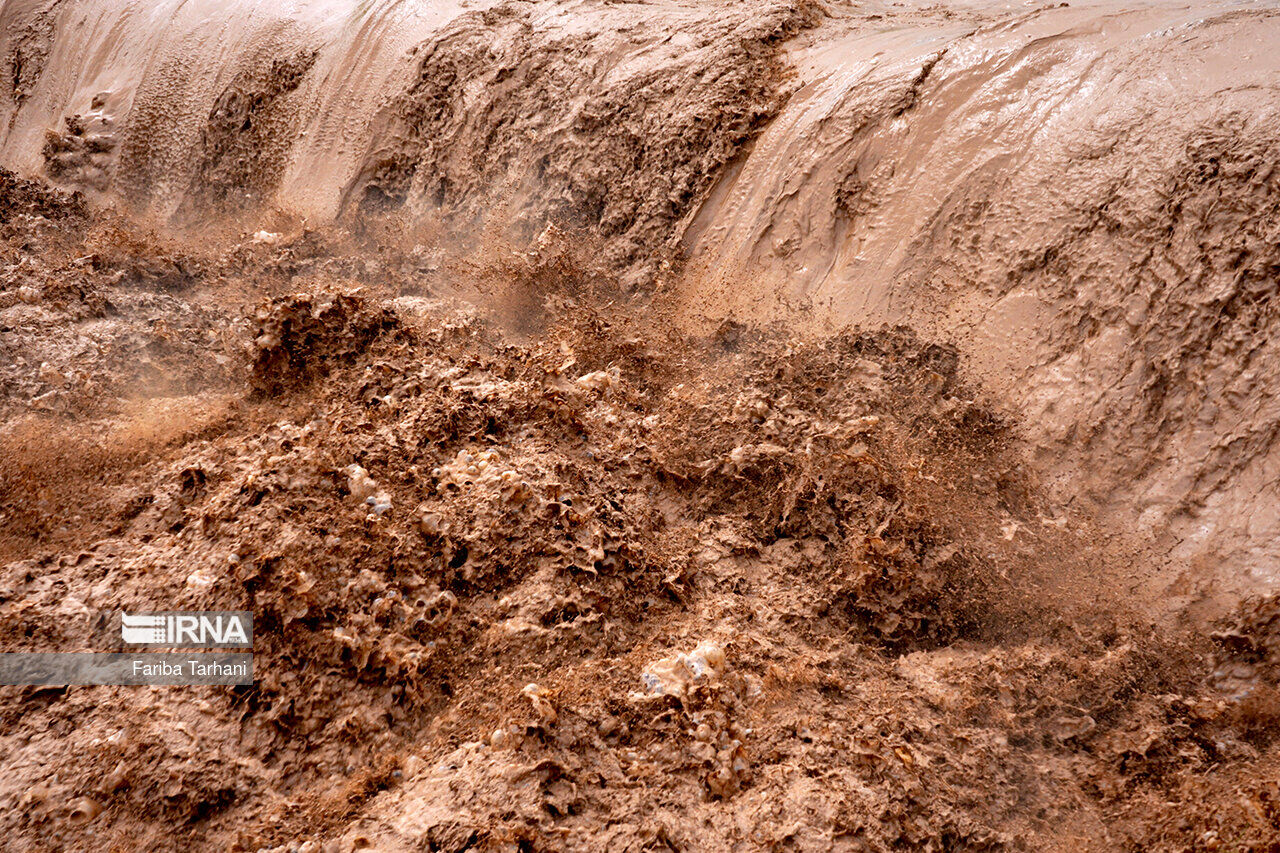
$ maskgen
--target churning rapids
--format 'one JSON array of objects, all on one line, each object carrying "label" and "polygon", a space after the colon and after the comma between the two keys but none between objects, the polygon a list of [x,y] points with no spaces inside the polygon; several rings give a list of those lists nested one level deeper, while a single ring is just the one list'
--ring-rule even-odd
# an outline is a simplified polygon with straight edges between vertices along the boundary
[{"label": "churning rapids", "polygon": [[113,609],[254,611],[253,687],[0,687],[0,845],[13,849],[543,850],[1270,849],[1280,835],[1280,166],[1280,2],[699,0],[1,0],[0,32],[0,651],[78,651],[95,613]]}]

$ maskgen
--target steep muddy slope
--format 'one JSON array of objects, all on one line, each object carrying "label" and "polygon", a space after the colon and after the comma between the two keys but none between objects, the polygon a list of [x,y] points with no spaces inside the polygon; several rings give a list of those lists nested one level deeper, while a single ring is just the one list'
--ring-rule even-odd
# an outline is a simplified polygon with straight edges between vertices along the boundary
[{"label": "steep muddy slope", "polygon": [[[718,311],[775,315],[800,299],[833,321],[907,322],[955,341],[965,353],[972,374],[1003,394],[1025,419],[1025,431],[1068,495],[1089,499],[1152,540],[1154,557],[1203,576],[1223,569],[1242,585],[1277,582],[1280,364],[1276,350],[1279,178],[1275,170],[1280,122],[1280,12],[1271,4],[1099,4],[1043,9],[978,26],[965,21],[903,29],[890,21],[831,22],[848,36],[805,36],[791,57],[805,79],[787,107],[699,216],[688,243],[700,269],[729,282]],[[706,285],[700,280],[692,297],[706,306]]]},{"label": "steep muddy slope", "polygon": [[410,201],[419,213],[443,207],[470,225],[497,204],[504,219],[530,220],[535,234],[548,217],[600,231],[620,267],[639,265],[636,280],[652,280],[659,255],[670,256],[677,223],[704,194],[720,169],[783,103],[779,44],[818,19],[817,7],[803,0],[755,4],[668,2],[646,6],[641,16],[631,4],[502,2],[491,4],[306,2],[290,8],[269,4],[91,2],[6,5],[0,19],[0,54],[9,54],[13,89],[0,97],[5,165],[48,175],[64,185],[109,193],[159,216],[272,204],[314,218]]},{"label": "steep muddy slope", "polygon": [[1063,501],[1089,505],[1150,548],[1142,559],[1181,600],[1274,583],[1280,525],[1276,431],[1280,382],[1275,345],[1278,84],[1280,25],[1275,2],[1180,4],[1111,0],[1010,9],[1005,3],[957,2],[917,8],[887,3],[476,2],[126,2],[122,0],[10,0],[0,11],[0,133],[4,164],[183,222],[206,223],[212,213],[278,207],[318,220],[404,204],[417,215],[441,216],[464,236],[487,220],[531,239],[548,219],[586,231],[631,287],[671,287],[681,254],[692,261],[680,286],[690,316],[801,317],[801,323],[904,323],[957,345],[970,376],[1004,396]]},{"label": "steep muddy slope", "polygon": [[251,201],[274,201],[281,186],[291,208],[314,215],[331,215],[367,143],[371,119],[389,93],[405,87],[410,69],[408,50],[460,10],[452,3],[391,0],[359,4],[316,0],[294,3],[80,0],[57,2],[14,1],[0,7],[0,57],[7,57],[14,86],[0,91],[0,121],[6,165],[31,173],[47,171],[67,185],[110,192],[150,212],[168,216],[190,199],[225,201],[239,190]]},{"label": "steep muddy slope", "polygon": [[346,201],[359,207],[410,204],[415,210],[448,210],[457,225],[483,220],[497,204],[505,223],[526,225],[526,236],[538,233],[547,220],[591,230],[607,242],[607,259],[614,268],[631,268],[634,282],[652,281],[654,263],[669,258],[682,231],[677,225],[703,197],[717,174],[783,103],[777,45],[818,20],[817,5],[801,2],[687,6],[663,5],[640,15],[622,3],[593,9],[509,3],[460,17],[421,47],[416,81],[379,115],[374,132],[375,145]]}]

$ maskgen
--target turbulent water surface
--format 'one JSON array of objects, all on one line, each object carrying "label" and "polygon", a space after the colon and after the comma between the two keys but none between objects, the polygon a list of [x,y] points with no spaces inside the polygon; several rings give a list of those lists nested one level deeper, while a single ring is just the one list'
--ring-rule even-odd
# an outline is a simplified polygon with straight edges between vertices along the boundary
[{"label": "turbulent water surface", "polygon": [[[272,665],[291,675],[309,654],[335,667],[221,709],[211,738],[236,756],[233,716],[243,712],[288,772],[258,766],[244,791],[183,776],[161,813],[208,826],[210,844],[247,825],[254,840],[284,843],[312,820],[335,843],[358,843],[363,813],[389,848],[562,843],[584,849],[699,848],[697,826],[715,826],[729,849],[1015,846],[1024,832],[1044,844],[1211,849],[1276,828],[1276,797],[1239,780],[1266,775],[1280,694],[1258,674],[1278,665],[1270,605],[1250,605],[1213,636],[1236,658],[1205,652],[1206,620],[1280,584],[1280,2],[891,2],[511,0],[1,0],[0,159],[5,199],[0,396],[5,571],[36,613],[67,583],[75,603],[114,596],[99,576],[266,612],[264,626],[307,637],[270,650]],[[683,646],[690,631],[730,644],[745,674],[662,708],[628,705],[619,676]],[[539,690],[517,695],[539,718],[492,738],[498,692],[564,668],[562,721]],[[396,510],[347,519],[347,465],[373,470]],[[149,767],[135,790],[165,790],[178,745],[150,764],[137,748],[106,749],[92,767]],[[440,762],[401,788],[377,750],[394,746]],[[1071,624],[1040,614],[1046,596],[1126,611]],[[1194,624],[1193,647],[1145,640],[1129,609],[1163,625]],[[552,751],[521,766],[484,750],[529,737]],[[857,821],[811,808],[826,772]],[[508,479],[448,479],[491,449]],[[275,812],[244,810],[248,790],[293,790]],[[152,587],[142,566],[199,563]],[[1003,794],[979,809],[976,778],[993,772]],[[116,797],[62,780],[46,796]],[[36,746],[24,740],[22,784],[37,784]],[[38,834],[44,812],[28,801],[17,826]],[[324,777],[328,797],[304,806],[299,790]],[[487,538],[517,517],[529,540]],[[413,598],[434,614],[383,617]],[[1001,634],[1027,616],[1047,633]],[[313,732],[320,756],[309,770],[299,756]],[[742,755],[752,713],[765,733]],[[61,487],[40,474],[61,464],[71,472]],[[328,560],[342,567],[327,581],[308,574]],[[798,826],[757,838],[752,824]],[[15,637],[42,631],[13,615]],[[243,512],[247,533],[219,528]],[[440,767],[466,767],[461,788]]]}]

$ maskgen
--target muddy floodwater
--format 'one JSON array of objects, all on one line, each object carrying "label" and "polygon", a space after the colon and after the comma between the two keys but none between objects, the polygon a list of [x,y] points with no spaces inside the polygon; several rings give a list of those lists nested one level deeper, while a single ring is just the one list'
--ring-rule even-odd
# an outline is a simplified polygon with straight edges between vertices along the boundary
[{"label": "muddy floodwater", "polygon": [[100,642],[114,613],[251,613],[252,672],[235,683],[182,686],[0,685],[0,850],[489,851],[1276,850],[1280,818],[1280,2],[722,0],[631,2],[596,0],[3,0],[0,4],[0,653],[121,652]]}]

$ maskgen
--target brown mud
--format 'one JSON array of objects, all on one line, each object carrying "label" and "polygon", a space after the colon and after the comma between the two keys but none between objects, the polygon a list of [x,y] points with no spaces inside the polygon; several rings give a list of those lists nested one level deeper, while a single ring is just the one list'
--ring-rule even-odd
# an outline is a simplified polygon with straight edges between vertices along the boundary
[{"label": "brown mud", "polygon": [[[1164,629],[1089,585],[1115,572],[1090,520],[1056,510],[1023,460],[1013,424],[961,378],[957,353],[897,327],[800,339],[784,328],[727,323],[700,337],[626,308],[569,234],[547,233],[537,251],[435,268],[366,238],[306,229],[175,256],[163,240],[31,183],[6,177],[6,328],[24,328],[8,389],[2,477],[4,648],[78,649],[92,613],[118,607],[253,609],[257,623],[253,688],[3,688],[4,835],[8,849],[1080,849],[1267,849],[1280,827],[1276,796],[1277,622],[1275,599],[1257,600],[1211,632]],[[521,293],[522,332],[446,293],[463,276]],[[69,350],[59,329],[98,323],[93,350]],[[158,386],[137,371],[141,352],[172,367]],[[78,260],[76,288],[52,288]],[[23,399],[42,400],[39,413],[19,414]]]},{"label": "brown mud", "polygon": [[1280,850],[1280,645],[1276,318],[1280,33],[1273,3],[904,4],[779,2],[299,2],[10,0],[0,15],[0,651],[78,651],[102,610],[244,609],[255,612],[255,684],[240,688],[0,687],[0,848],[18,850],[1254,850]]},{"label": "brown mud", "polygon": [[455,241],[498,226],[520,244],[536,239],[548,222],[588,236],[627,289],[681,292],[677,322],[786,319],[799,331],[901,323],[960,351],[965,375],[1023,414],[1019,429],[1060,503],[1079,503],[1146,552],[1147,596],[1167,612],[1221,613],[1244,593],[1275,588],[1280,515],[1275,309],[1275,135],[1280,118],[1280,20],[1275,2],[1107,0],[1017,5],[965,0],[923,6],[878,2],[601,2],[586,0],[348,3],[185,0],[9,0],[0,15],[0,56],[13,83],[0,88],[1,165],[137,209],[157,221],[258,227],[257,213],[275,209],[316,224],[390,207],[442,222]]}]

